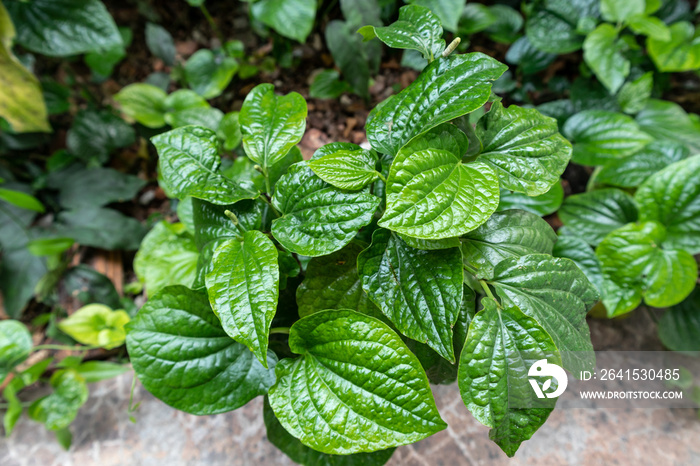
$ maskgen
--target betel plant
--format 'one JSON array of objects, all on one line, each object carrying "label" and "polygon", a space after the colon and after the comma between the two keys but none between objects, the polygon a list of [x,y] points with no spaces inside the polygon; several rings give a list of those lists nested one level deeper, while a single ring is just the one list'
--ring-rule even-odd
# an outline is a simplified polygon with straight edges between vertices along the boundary
[{"label": "betel plant", "polygon": [[428,384],[458,381],[464,403],[479,421],[492,428],[491,437],[509,456],[544,423],[556,400],[537,401],[526,378],[527,368],[542,358],[577,373],[595,363],[585,313],[598,299],[597,292],[573,261],[550,255],[557,237],[544,219],[518,209],[496,213],[501,186],[533,197],[548,191],[559,179],[571,156],[571,145],[558,133],[556,121],[531,110],[495,102],[474,128],[464,116],[489,103],[492,82],[505,72],[506,66],[481,53],[450,55],[429,23],[417,28],[379,31],[383,42],[432,51],[429,64],[412,85],[378,105],[370,114],[366,127],[370,149],[342,142],[322,146],[309,161],[299,161],[296,146],[305,131],[306,103],[298,93],[277,96],[271,84],[260,84],[248,94],[240,113],[244,153],[263,175],[262,184],[239,175],[235,180],[222,174],[217,134],[208,129],[189,125],[154,137],[163,185],[178,199],[192,198],[195,243],[199,250],[197,277],[191,286],[166,286],[153,294],[127,328],[127,348],[137,376],[150,392],[176,409],[199,415],[231,411],[266,393],[265,418],[270,440],[299,463],[330,461],[329,455],[363,454],[349,459],[385,463],[394,447],[421,440],[445,428]]}]

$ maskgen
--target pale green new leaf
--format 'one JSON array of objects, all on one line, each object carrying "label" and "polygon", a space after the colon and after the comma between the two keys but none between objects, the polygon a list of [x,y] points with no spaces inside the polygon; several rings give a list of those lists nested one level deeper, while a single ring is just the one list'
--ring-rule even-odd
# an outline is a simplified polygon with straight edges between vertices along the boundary
[{"label": "pale green new leaf", "polygon": [[165,125],[165,102],[167,95],[163,90],[150,84],[142,83],[135,83],[124,87],[114,96],[114,100],[119,103],[123,113],[132,118],[139,123],[150,128],[159,128]]},{"label": "pale green new leaf", "polygon": [[260,231],[255,230],[245,232],[241,241],[237,239],[228,240],[218,246],[212,259],[213,266],[211,271],[207,273],[205,280],[210,302],[214,311],[221,321],[223,328],[230,337],[247,346],[264,366],[267,367],[267,352],[270,326],[277,307],[280,274],[278,262],[278,252],[273,242]]},{"label": "pale green new leaf", "polygon": [[603,19],[611,23],[622,23],[637,15],[643,15],[645,12],[645,0],[626,0],[622,1],[616,0],[601,0],[600,8]]},{"label": "pale green new leaf", "polygon": [[412,248],[392,232],[384,229],[378,229],[373,234],[371,246],[359,255],[357,267],[362,280],[363,289],[402,334],[428,345],[449,361],[454,361],[452,328],[458,317],[463,294],[462,283],[463,278],[461,254],[458,248],[435,250],[423,250]]},{"label": "pale green new leaf", "polygon": [[605,23],[600,25],[592,32],[587,36],[583,44],[584,55],[584,59],[586,63],[594,72],[598,78],[612,94],[616,93],[623,84],[630,71],[631,63],[622,53],[622,43],[618,38],[618,31],[613,25]]},{"label": "pale green new leaf", "polygon": [[284,428],[304,444],[324,453],[345,454],[376,451],[415,442],[444,429],[446,425],[439,416],[426,376],[417,359],[394,332],[379,320],[356,312],[328,310],[310,315],[296,322],[291,328],[289,342],[290,350],[302,356],[295,359],[284,359],[277,364],[277,384],[269,391],[269,402],[276,416]]},{"label": "pale green new leaf", "polygon": [[272,28],[278,33],[288,38],[296,40],[301,43],[305,42],[312,29],[316,15],[317,4],[316,0],[260,0],[250,4],[251,15],[257,20]]},{"label": "pale green new leaf", "polygon": [[485,116],[479,119],[476,128],[476,133],[482,144],[483,148],[477,159],[491,166],[499,176],[501,187],[513,191],[522,192],[530,196],[536,196],[548,192],[552,185],[557,182],[570,160],[572,151],[571,144],[559,133],[556,120],[545,116],[534,109],[526,109],[514,106],[505,109],[500,102],[496,102]]},{"label": "pale green new leaf", "polygon": [[260,84],[251,90],[246,97],[239,115],[239,120],[243,137],[243,146],[248,157],[265,168],[273,165],[281,160],[301,139],[304,133],[306,125],[307,107],[305,100],[300,94],[293,92],[283,96],[276,96],[273,84]]},{"label": "pale green new leaf", "polygon": [[308,165],[318,177],[330,184],[341,189],[358,190],[363,188],[377,179],[380,175],[376,170],[377,159],[375,154],[359,147],[357,150],[341,150],[310,161]]},{"label": "pale green new leaf", "polygon": [[700,37],[697,37],[695,29],[691,23],[684,21],[679,21],[669,27],[671,36],[669,40],[661,40],[650,36],[647,40],[647,49],[652,60],[660,71],[665,72],[677,72],[693,70],[700,68]]},{"label": "pale green new leaf", "polygon": [[102,347],[106,349],[112,349],[124,344],[126,336],[124,327],[130,320],[129,315],[123,310],[113,310],[104,304],[90,304],[79,309],[58,323],[58,328],[77,341],[86,345]]},{"label": "pale green new leaf", "polygon": [[264,394],[275,383],[274,366],[277,360],[273,352],[268,352],[267,363],[270,369],[265,368],[245,346],[231,339],[222,328],[218,319],[211,309],[206,293],[193,291],[182,286],[172,286],[164,289],[148,300],[127,328],[127,347],[131,362],[138,378],[147,390],[168,405],[191,414],[204,415],[226,412],[239,408],[255,397]]},{"label": "pale green new leaf", "polygon": [[159,172],[172,195],[180,199],[190,196],[208,201],[215,204],[232,204],[243,199],[255,199],[259,194],[250,183],[243,183],[237,184],[223,176],[218,170],[221,161],[217,136],[213,131],[199,127],[187,126],[164,133],[152,138],[152,142],[156,146],[159,155],[158,164]]},{"label": "pale green new leaf", "polygon": [[380,202],[379,198],[365,191],[352,192],[341,190],[330,185],[315,175],[304,161],[291,166],[286,174],[278,181],[272,203],[283,215],[272,222],[272,234],[289,251],[313,257],[330,254],[348,244],[360,229],[369,224]]}]

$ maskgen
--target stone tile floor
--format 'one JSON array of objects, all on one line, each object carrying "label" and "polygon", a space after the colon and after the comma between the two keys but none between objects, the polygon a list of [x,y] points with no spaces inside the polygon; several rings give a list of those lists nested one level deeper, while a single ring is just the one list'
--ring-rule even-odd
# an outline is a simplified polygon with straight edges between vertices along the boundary
[{"label": "stone tile floor", "polygon": [[[63,451],[43,427],[23,417],[10,439],[0,439],[0,466],[28,465],[50,466],[55,465],[98,466],[121,465],[286,465],[292,462],[267,441],[262,415],[262,399],[258,398],[235,412],[206,417],[198,417],[175,411],[153,397],[137,384],[134,399],[142,403],[136,415],[137,423],[131,423],[127,412],[132,375],[127,373],[119,378],[92,385],[90,400],[81,410],[73,426],[74,442],[70,452]],[[456,386],[433,386],[440,412],[450,428],[416,444],[398,448],[388,464],[427,466],[452,465],[565,465],[700,465],[700,421],[695,410],[644,409],[570,410],[555,410],[547,422],[530,441],[524,443],[514,459],[509,460],[488,438],[488,429],[474,420],[463,405]],[[592,321],[594,342],[597,349],[658,350],[648,316],[638,311],[632,318],[624,321]]]}]

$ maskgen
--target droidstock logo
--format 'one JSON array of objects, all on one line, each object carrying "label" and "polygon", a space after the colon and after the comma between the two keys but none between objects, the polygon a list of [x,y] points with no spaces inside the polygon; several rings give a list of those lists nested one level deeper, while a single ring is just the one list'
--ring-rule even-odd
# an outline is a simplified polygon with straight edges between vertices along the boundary
[{"label": "droidstock logo", "polygon": [[[563,368],[555,364],[549,363],[546,359],[542,359],[535,362],[530,368],[528,374],[530,384],[538,398],[555,398],[560,396],[566,389],[568,382],[567,376]],[[540,388],[536,380],[531,377],[549,377]],[[546,393],[552,386],[553,378],[557,382],[555,390],[550,393]]]}]

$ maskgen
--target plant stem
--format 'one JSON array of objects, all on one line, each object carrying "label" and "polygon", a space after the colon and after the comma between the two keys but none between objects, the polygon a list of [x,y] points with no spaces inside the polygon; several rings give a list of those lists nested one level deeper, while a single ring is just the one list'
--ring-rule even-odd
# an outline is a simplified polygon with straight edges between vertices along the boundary
[{"label": "plant stem", "polygon": [[486,295],[492,299],[497,303],[498,307],[501,307],[499,301],[495,298],[490,289],[487,283],[483,280],[479,280],[479,282]]},{"label": "plant stem", "polygon": [[267,197],[267,196],[263,194],[260,197],[264,202],[268,204],[268,205],[271,209],[276,215],[277,217],[281,217],[283,215],[275,208]]},{"label": "plant stem", "polygon": [[383,176],[382,173],[377,171],[378,176],[386,185],[387,181],[386,177]]},{"label": "plant stem", "polygon": [[101,347],[97,346],[73,346],[65,345],[47,344],[45,345],[38,345],[33,348],[32,351],[47,350],[57,350],[78,351],[86,351],[99,348]]},{"label": "plant stem", "polygon": [[[34,403],[30,401],[28,402],[20,402],[20,405],[24,408],[31,406]],[[0,403],[0,409],[10,408],[10,403]]]},{"label": "plant stem", "polygon": [[470,266],[463,264],[463,269],[470,273],[471,274],[476,276],[478,271]]},{"label": "plant stem", "polygon": [[286,334],[288,335],[290,331],[290,327],[274,327],[276,328],[271,328],[269,333],[270,335],[275,334]]},{"label": "plant stem", "polygon": [[212,29],[221,43],[222,48],[224,46],[225,40],[223,35],[221,31],[218,27],[204,3],[200,4],[200,9],[210,25]]}]

